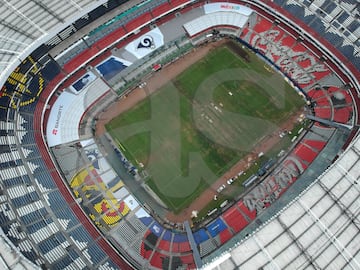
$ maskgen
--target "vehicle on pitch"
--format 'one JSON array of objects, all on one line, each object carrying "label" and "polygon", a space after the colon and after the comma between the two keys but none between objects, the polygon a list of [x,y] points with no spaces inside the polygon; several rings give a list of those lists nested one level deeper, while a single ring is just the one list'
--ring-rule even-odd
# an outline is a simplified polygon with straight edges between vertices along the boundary
[{"label": "vehicle on pitch", "polygon": [[222,192],[226,187],[226,185],[224,184],[220,186],[217,190],[218,193]]},{"label": "vehicle on pitch", "polygon": [[227,180],[227,184],[230,185],[234,182],[234,178],[231,178]]}]

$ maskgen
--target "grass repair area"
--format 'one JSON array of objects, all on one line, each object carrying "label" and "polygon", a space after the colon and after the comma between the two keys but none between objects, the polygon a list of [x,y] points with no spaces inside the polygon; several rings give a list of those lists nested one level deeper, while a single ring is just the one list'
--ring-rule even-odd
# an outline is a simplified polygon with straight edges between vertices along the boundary
[{"label": "grass repair area", "polygon": [[223,46],[213,49],[209,54],[166,85],[131,109],[115,118],[106,126],[107,130],[124,151],[125,155],[141,169],[146,171],[149,176],[147,183],[173,212],[178,213],[185,208],[206,189],[243,157],[250,152],[259,141],[277,129],[278,125],[304,105],[302,98],[285,82],[281,75],[276,73],[254,54],[241,49],[238,44],[228,43]]}]

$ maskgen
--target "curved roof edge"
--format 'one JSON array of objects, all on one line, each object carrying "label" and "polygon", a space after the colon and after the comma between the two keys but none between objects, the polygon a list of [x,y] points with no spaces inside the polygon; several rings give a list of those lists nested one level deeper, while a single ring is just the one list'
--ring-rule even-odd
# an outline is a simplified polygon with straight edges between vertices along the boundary
[{"label": "curved roof edge", "polygon": [[91,11],[103,4],[107,2],[107,0],[97,0],[85,7],[74,15],[67,17],[64,23],[58,24],[37,39],[32,42],[28,47],[16,56],[13,59],[10,63],[5,69],[1,71],[0,78],[0,86],[2,86],[10,75],[22,61],[32,53],[36,49],[41,45],[49,40],[62,30],[78,19],[79,19]]},{"label": "curved roof edge", "polygon": [[29,270],[40,270],[41,268],[32,263],[32,262],[22,255],[22,254],[13,244],[7,237],[4,233],[2,229],[0,228],[0,268],[3,269],[11,269],[20,270],[24,269]]},{"label": "curved roof edge", "polygon": [[[270,256],[272,244],[283,246],[283,250],[279,252],[282,257],[291,257],[296,249],[292,246],[302,247],[300,242],[306,240],[312,243],[314,238],[318,241],[318,237],[311,228],[314,224],[318,224],[319,230],[329,240],[327,249],[337,251],[339,256],[348,259],[351,264],[358,265],[357,257],[350,253],[348,245],[354,246],[351,235],[351,224],[357,220],[356,216],[359,210],[356,206],[352,205],[352,209],[344,204],[343,196],[347,194],[346,200],[356,199],[356,192],[359,192],[355,169],[350,171],[345,169],[341,164],[356,164],[360,156],[360,138],[359,133],[346,149],[339,157],[337,161],[326,170],[310,185],[295,198],[286,205],[275,215],[265,222],[251,234],[217,257],[209,261],[203,266],[202,270],[222,269],[227,266],[238,267],[246,269],[248,265],[256,261],[269,265],[277,266],[280,270],[278,259]],[[335,216],[338,211],[340,216],[339,208],[343,211],[347,212],[348,220],[341,221],[345,228],[341,233],[349,237],[341,237],[335,233],[337,224],[340,218],[335,218],[335,221],[330,222],[330,217],[321,215],[322,211],[328,215],[332,214]],[[300,249],[297,257],[302,257],[302,264],[306,266],[306,261],[310,264],[317,264],[322,261],[321,256],[312,258],[311,254]],[[331,199],[333,203],[323,208],[319,208],[319,202],[326,199]],[[305,230],[301,233],[301,227],[305,225],[301,219],[306,220],[308,222],[312,221],[312,224],[307,224],[309,229]],[[274,238],[280,237],[280,234],[283,239],[289,240],[282,243],[278,242],[276,244]],[[293,218],[301,211],[305,214],[299,218]],[[269,236],[265,243],[263,236],[270,233],[274,234]],[[288,217],[290,221],[284,221],[284,216]],[[346,184],[341,184],[340,181],[346,181]],[[336,209],[330,213],[330,208]],[[343,250],[337,248],[343,245]],[[305,256],[301,252],[305,253],[311,256]],[[335,186],[336,192],[331,191]],[[240,254],[247,258],[242,259]],[[231,259],[234,255],[237,259]],[[294,258],[293,262],[299,259]],[[348,191],[352,189],[351,193]]]}]

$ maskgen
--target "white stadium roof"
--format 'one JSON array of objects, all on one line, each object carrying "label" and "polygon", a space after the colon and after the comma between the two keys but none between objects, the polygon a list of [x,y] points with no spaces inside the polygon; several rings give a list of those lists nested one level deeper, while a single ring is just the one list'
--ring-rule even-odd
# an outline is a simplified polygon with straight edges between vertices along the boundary
[{"label": "white stadium roof", "polygon": [[225,259],[220,258],[207,265],[206,269],[233,269],[237,267],[242,269],[326,269],[331,265],[332,269],[360,269],[360,255],[359,250],[360,236],[359,232],[360,220],[360,142],[358,138],[344,153],[335,164],[325,172],[306,190],[262,227],[257,230],[230,252],[223,255]]},{"label": "white stadium roof", "polygon": [[42,269],[40,267],[35,265],[23,256],[20,252],[16,250],[16,248],[6,236],[0,227],[0,268],[6,270],[4,269],[19,270],[38,270]]},{"label": "white stadium roof", "polygon": [[99,0],[95,1],[89,0],[57,0],[59,1],[47,0],[36,1],[19,0],[15,1],[11,0],[0,0],[0,85],[3,85],[5,81],[10,74],[31,52],[44,43],[77,19],[82,17],[90,11],[107,2],[107,0]]}]

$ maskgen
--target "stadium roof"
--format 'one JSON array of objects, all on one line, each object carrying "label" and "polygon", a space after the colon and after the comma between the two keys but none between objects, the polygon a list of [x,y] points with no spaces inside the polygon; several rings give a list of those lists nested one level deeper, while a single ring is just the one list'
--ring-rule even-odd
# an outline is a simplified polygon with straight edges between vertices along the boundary
[{"label": "stadium roof", "polygon": [[33,1],[21,0],[17,1],[1,0],[0,11],[0,84],[3,85],[5,81],[12,71],[35,49],[50,39],[77,19],[85,15],[90,11],[107,2],[107,0],[99,0],[95,1],[89,0],[75,0],[65,1],[67,0],[53,1],[49,0],[45,1]]},{"label": "stadium roof", "polygon": [[[211,269],[244,268],[280,269],[285,268],[325,268],[330,265],[336,268],[360,269],[360,254],[359,250],[360,234],[360,204],[359,200],[360,192],[360,138],[357,138],[334,164],[315,182],[284,209],[234,248],[215,261],[208,264],[207,268]],[[0,86],[2,86],[9,75],[31,52],[76,20],[97,7],[107,2],[107,0],[62,0],[58,1],[44,0],[20,0],[16,1],[6,0],[1,0],[0,11]],[[2,269],[38,269],[33,264],[21,255],[7,238],[0,234],[0,264]],[[354,58],[358,59],[360,55],[360,26],[341,41],[344,50],[352,44],[354,48],[351,52]],[[354,1],[343,1],[343,5],[349,9],[349,14],[359,16],[359,4]],[[328,1],[316,0],[304,2],[314,2],[313,9],[317,9]],[[337,30],[332,23],[328,28],[328,35],[333,34],[337,39]],[[274,2],[288,2],[295,6],[302,6],[303,0],[281,1]],[[348,31],[358,22],[347,22]],[[325,20],[327,26],[329,17],[326,16]],[[314,25],[318,22],[313,18]],[[321,23],[316,25],[320,27]]]},{"label": "stadium roof", "polygon": [[32,263],[27,259],[18,251],[17,251],[15,247],[12,243],[4,234],[1,228],[0,229],[0,268],[6,270],[4,269],[19,270],[37,270],[41,268],[37,266]]},{"label": "stadium roof", "polygon": [[359,179],[360,173],[360,139],[357,139],[343,154],[336,163],[325,172],[306,190],[276,215],[243,241],[235,248],[207,265],[205,269],[234,269],[238,267],[242,269],[325,269],[330,266],[335,269],[360,269],[360,258],[359,247],[360,235],[359,231],[360,221],[360,183]]}]

